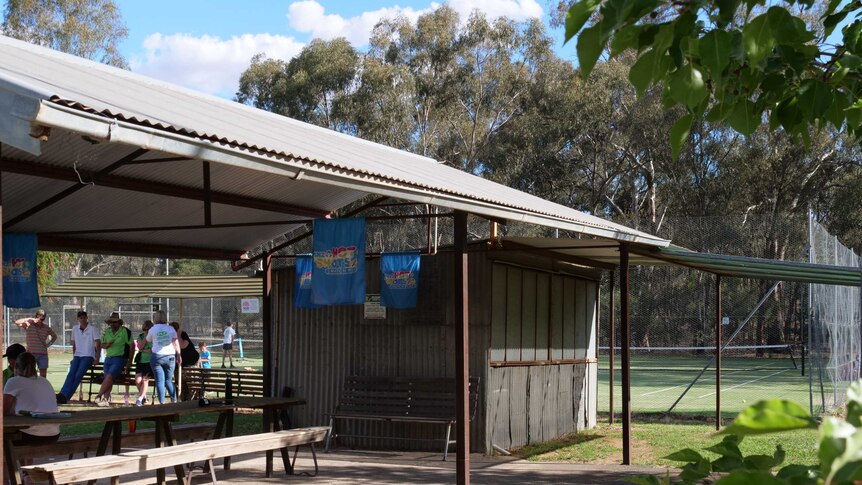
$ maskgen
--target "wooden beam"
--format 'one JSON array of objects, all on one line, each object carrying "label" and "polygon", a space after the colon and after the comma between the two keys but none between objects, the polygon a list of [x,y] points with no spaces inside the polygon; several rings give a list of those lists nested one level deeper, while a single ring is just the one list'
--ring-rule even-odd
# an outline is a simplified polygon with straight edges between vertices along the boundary
[{"label": "wooden beam", "polygon": [[40,250],[66,251],[72,252],[119,255],[157,257],[227,260],[237,260],[245,251],[240,249],[218,248],[202,248],[179,246],[133,243],[93,239],[70,238],[61,236],[41,235],[38,240]]},{"label": "wooden beam", "polygon": [[[81,172],[81,179],[94,182],[98,186],[193,200],[206,202],[208,193],[202,189],[129,177],[96,173],[92,174]],[[209,191],[209,201],[213,203],[308,217],[328,217],[330,212],[326,210],[286,204],[276,201],[243,196],[223,192]],[[88,186],[87,184],[81,185],[77,173],[73,169],[29,163],[6,158],[0,160],[0,171],[44,178],[76,182],[75,190]]]},{"label": "wooden beam", "polygon": [[[76,182],[75,184],[24,211],[3,224],[4,230],[15,226],[14,225],[47,208],[71,195],[81,189],[87,186],[87,184],[81,184],[77,173],[72,169],[74,176],[71,181]],[[106,175],[127,163],[147,153],[147,149],[137,149],[126,156],[93,174],[90,178],[94,181]],[[1,164],[0,171],[6,171]],[[36,165],[34,164],[24,164],[27,165]]]}]

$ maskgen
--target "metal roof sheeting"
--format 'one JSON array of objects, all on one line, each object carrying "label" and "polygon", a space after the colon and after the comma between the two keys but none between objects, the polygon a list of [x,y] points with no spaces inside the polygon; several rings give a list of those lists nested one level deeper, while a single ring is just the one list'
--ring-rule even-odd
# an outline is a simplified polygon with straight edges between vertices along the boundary
[{"label": "metal roof sheeting", "polygon": [[46,297],[108,297],[131,298],[207,298],[230,297],[258,297],[262,295],[263,287],[263,279],[258,277],[209,275],[205,276],[94,276],[74,277],[42,294]]},{"label": "metal roof sheeting", "polygon": [[[630,265],[666,265],[670,264],[687,267],[723,276],[778,281],[788,281],[845,286],[860,286],[862,282],[862,268],[854,267],[830,266],[810,263],[773,260],[759,258],[695,252],[676,246],[661,248],[649,248],[632,246],[630,250]],[[505,237],[503,241],[504,249],[507,242],[514,243],[515,249],[524,248],[528,251],[532,249],[580,258],[587,262],[591,261],[619,265],[619,244],[605,241],[559,238]]]},{"label": "metal roof sheeting", "polygon": [[[196,145],[179,154],[195,153],[198,158],[208,160],[205,151],[193,149],[207,143],[244,160],[243,167],[258,164],[257,169],[277,173],[281,170],[285,181],[301,184],[308,180],[339,187],[346,195],[338,200],[356,199],[362,191],[467,211],[481,215],[535,223],[602,237],[624,240],[654,246],[667,246],[666,240],[565,207],[441,164],[431,159],[169,84],[126,71],[0,36],[0,92],[40,102],[37,113],[26,120],[85,134],[92,123],[109,122],[100,139],[151,147],[169,147],[181,143]],[[315,207],[317,194],[304,191],[304,206]],[[13,135],[9,130],[7,143],[13,144]],[[20,119],[28,117],[10,113]],[[0,141],[5,133],[0,128]]]}]

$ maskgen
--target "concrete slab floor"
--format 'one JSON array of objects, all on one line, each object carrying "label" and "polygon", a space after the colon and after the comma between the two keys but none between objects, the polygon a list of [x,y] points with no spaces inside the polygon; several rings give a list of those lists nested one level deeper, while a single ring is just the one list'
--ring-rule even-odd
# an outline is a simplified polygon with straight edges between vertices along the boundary
[{"label": "concrete slab floor", "polygon": [[[275,471],[272,478],[266,478],[264,472],[265,460],[263,452],[233,458],[231,470],[224,471],[220,463],[216,464],[216,479],[223,484],[296,483],[331,484],[455,484],[455,463],[453,455],[448,462],[441,461],[439,454],[415,452],[361,451],[339,451],[317,454],[321,473],[313,478],[300,473],[314,470],[310,452],[302,449],[296,464],[296,475],[285,475],[279,454],[275,455]],[[641,474],[665,476],[666,470],[659,468],[553,463],[536,463],[508,457],[490,457],[482,455],[471,455],[471,483],[480,485],[533,484],[620,484],[624,477]],[[122,484],[147,485],[155,484],[155,472],[123,477]],[[210,476],[196,469],[193,484],[198,485],[211,483]],[[177,483],[171,469],[167,474],[170,483]],[[99,484],[110,482],[102,479]]]}]

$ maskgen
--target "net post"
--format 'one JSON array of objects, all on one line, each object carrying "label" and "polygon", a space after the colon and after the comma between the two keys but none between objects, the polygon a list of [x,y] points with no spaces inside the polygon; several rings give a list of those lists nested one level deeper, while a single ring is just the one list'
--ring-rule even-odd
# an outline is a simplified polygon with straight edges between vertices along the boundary
[{"label": "net post", "polygon": [[721,275],[716,275],[716,289],[715,293],[716,301],[716,310],[715,333],[716,337],[715,344],[715,359],[716,365],[715,369],[716,375],[716,421],[715,425],[717,432],[721,427],[721,364],[722,324],[722,302],[721,279]]}]

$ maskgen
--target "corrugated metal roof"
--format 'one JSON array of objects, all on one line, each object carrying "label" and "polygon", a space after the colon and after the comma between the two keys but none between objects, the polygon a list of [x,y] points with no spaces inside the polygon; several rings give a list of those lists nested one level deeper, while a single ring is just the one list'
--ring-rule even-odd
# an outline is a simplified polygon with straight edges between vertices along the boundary
[{"label": "corrugated metal roof", "polygon": [[[862,282],[862,268],[825,265],[747,257],[695,252],[676,246],[663,248],[632,247],[630,254],[630,265],[666,265],[670,264],[687,267],[723,276],[778,281],[789,281],[846,286],[860,286]],[[513,243],[516,248],[530,248],[584,259],[584,260],[617,265],[619,261],[619,245],[611,242],[555,238],[506,237],[503,242],[505,248],[507,242]]]},{"label": "corrugated metal roof", "polygon": [[[365,193],[375,193],[472,212],[481,215],[531,222],[592,235],[664,247],[668,241],[556,204],[438,163],[434,160],[186,89],[129,72],[0,36],[0,89],[24,99],[39,99],[41,105],[31,120],[85,134],[84,123],[111,121],[104,136],[112,142],[141,140],[151,146],[168,146],[172,143],[211,143],[270,173],[276,173],[282,166],[288,176],[278,178],[299,188],[309,181],[338,187],[341,195],[329,194],[341,204],[357,199]],[[297,190],[299,202],[308,207],[322,207],[319,191]],[[62,147],[69,152],[87,154],[77,138]],[[124,127],[134,130],[151,130],[123,139]],[[65,161],[56,156],[50,159],[53,164],[72,165],[67,154]],[[63,126],[57,119],[70,116],[80,120]],[[94,165],[103,166],[115,161],[100,159]],[[243,180],[249,170],[244,170],[237,180]],[[247,183],[241,192],[249,191]]]},{"label": "corrugated metal roof", "polygon": [[107,297],[130,298],[203,298],[232,297],[258,297],[262,295],[263,287],[263,279],[259,277],[209,275],[205,276],[89,276],[72,278],[42,294],[43,297]]}]

